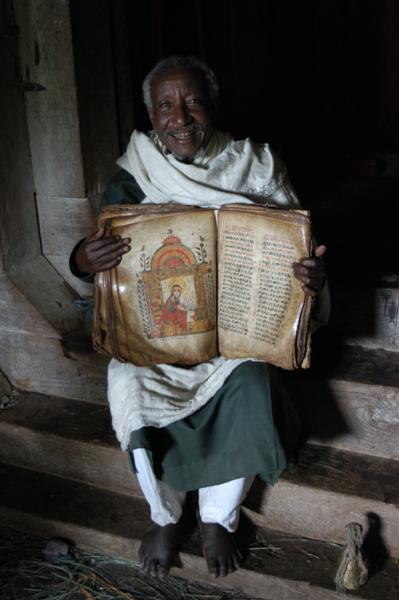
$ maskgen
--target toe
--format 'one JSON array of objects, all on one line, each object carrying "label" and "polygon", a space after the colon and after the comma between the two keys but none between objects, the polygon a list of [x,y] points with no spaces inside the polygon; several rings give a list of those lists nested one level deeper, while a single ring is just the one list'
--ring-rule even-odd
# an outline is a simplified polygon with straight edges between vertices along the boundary
[{"label": "toe", "polygon": [[234,572],[236,569],[234,564],[233,557],[231,557],[228,561],[227,569],[227,573],[229,574]]},{"label": "toe", "polygon": [[167,575],[169,571],[165,566],[159,565],[157,570],[157,574],[159,578],[164,579]]},{"label": "toe", "polygon": [[142,560],[141,561],[141,566],[145,573],[149,573],[149,561],[147,556],[143,556]]},{"label": "toe", "polygon": [[219,562],[219,575],[220,577],[224,577],[227,575],[228,571],[226,562],[224,559],[220,559]]},{"label": "toe", "polygon": [[217,562],[214,560],[210,561],[208,561],[208,570],[211,575],[216,578],[217,576],[218,578],[219,572]]},{"label": "toe", "polygon": [[158,562],[155,560],[151,560],[149,564],[149,574],[154,577],[156,577],[158,574]]},{"label": "toe", "polygon": [[177,549],[177,545],[176,526],[168,526],[162,527],[153,523],[147,531],[145,535],[142,543],[139,549],[139,558],[144,571],[154,577],[164,577],[168,573]]}]

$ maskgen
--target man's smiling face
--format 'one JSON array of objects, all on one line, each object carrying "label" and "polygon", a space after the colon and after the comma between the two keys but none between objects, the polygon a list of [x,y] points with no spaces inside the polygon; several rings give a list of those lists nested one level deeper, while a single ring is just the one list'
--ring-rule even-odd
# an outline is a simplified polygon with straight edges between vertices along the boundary
[{"label": "man's smiling face", "polygon": [[189,69],[179,68],[164,72],[156,76],[152,82],[151,88],[152,108],[149,113],[152,124],[159,137],[171,153],[181,160],[192,160],[204,142],[208,130],[211,124],[209,102],[202,83],[200,75]]}]

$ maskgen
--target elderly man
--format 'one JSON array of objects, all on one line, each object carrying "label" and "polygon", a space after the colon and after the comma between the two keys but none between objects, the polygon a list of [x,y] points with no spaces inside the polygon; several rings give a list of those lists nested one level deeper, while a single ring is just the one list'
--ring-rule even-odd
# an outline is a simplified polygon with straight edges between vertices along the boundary
[{"label": "elderly man", "polygon": [[[287,454],[297,441],[298,429],[295,413],[286,396],[276,384],[274,370],[264,363],[247,360],[218,359],[188,369],[173,365],[158,365],[154,368],[123,365],[112,359],[109,369],[109,398],[114,427],[123,447],[129,449],[142,491],[150,506],[152,523],[143,540],[139,553],[144,570],[160,577],[168,572],[177,550],[179,522],[186,492],[198,489],[199,505],[198,517],[208,569],[213,576],[224,576],[238,568],[241,557],[234,538],[238,522],[240,505],[256,475],[273,485],[287,464]],[[118,161],[121,170],[114,176],[104,194],[103,203],[174,202],[216,208],[227,202],[255,202],[287,208],[298,208],[299,204],[282,164],[267,145],[254,144],[249,140],[234,141],[230,136],[214,128],[218,96],[218,85],[214,74],[206,65],[192,57],[171,57],[158,63],[145,79],[143,86],[144,100],[154,129],[147,134],[135,131],[125,153]],[[106,237],[102,228],[76,245],[71,258],[71,270],[80,277],[116,267],[130,249],[130,240],[114,236]],[[314,298],[314,320],[324,321],[328,310],[320,297],[327,294],[322,256],[325,246],[317,246],[313,258],[304,258],[293,266],[294,275],[301,281],[304,292]],[[154,404],[162,408],[174,407],[172,416],[156,419],[150,409]],[[141,420],[131,420],[131,415],[138,412]],[[133,396],[141,401],[130,408]],[[131,427],[131,422],[142,423],[141,427]]]}]

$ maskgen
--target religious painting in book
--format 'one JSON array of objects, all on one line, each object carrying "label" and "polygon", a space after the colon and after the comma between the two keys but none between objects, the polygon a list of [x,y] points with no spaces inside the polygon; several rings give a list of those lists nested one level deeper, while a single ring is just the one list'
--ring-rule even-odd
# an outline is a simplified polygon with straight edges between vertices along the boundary
[{"label": "religious painting in book", "polygon": [[152,255],[147,255],[143,245],[140,260],[141,271],[137,273],[138,283],[138,295],[141,315],[145,334],[149,339],[171,337],[207,332],[214,329],[216,320],[215,311],[214,285],[211,264],[207,259],[205,240],[204,236],[198,235],[198,243],[193,249],[184,244],[179,236],[169,229],[161,246]]},{"label": "religious painting in book", "polygon": [[300,283],[294,276],[292,263],[312,254],[310,214],[305,211],[277,209],[260,205],[228,204],[217,210],[172,204],[148,204],[137,205],[114,205],[104,208],[99,218],[99,226],[105,223],[113,234],[131,238],[131,249],[117,267],[108,272],[101,272],[96,277],[95,297],[96,305],[93,338],[95,348],[121,360],[140,366],[160,364],[178,364],[197,365],[220,355],[229,358],[257,358],[285,369],[308,368],[311,342],[310,317],[312,298],[304,293]]}]

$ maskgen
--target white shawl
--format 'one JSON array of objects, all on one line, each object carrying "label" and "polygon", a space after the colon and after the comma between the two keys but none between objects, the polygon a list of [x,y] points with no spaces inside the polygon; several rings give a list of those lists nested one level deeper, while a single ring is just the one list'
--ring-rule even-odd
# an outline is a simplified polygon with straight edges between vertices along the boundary
[{"label": "white shawl", "polygon": [[[118,165],[133,175],[146,197],[143,202],[150,203],[175,202],[209,208],[218,208],[227,202],[260,203],[288,208],[299,208],[299,203],[287,177],[286,170],[281,162],[272,152],[268,144],[255,144],[250,139],[235,141],[228,134],[213,131],[207,143],[191,164],[182,163],[167,151],[156,136],[134,131],[125,154],[117,161]],[[207,403],[237,366],[248,359],[228,359],[219,357],[189,369],[168,365],[159,365],[152,367],[140,367],[111,360],[108,371],[108,396],[114,429],[123,449],[128,447],[131,432],[145,426],[164,427],[193,413]]]}]

